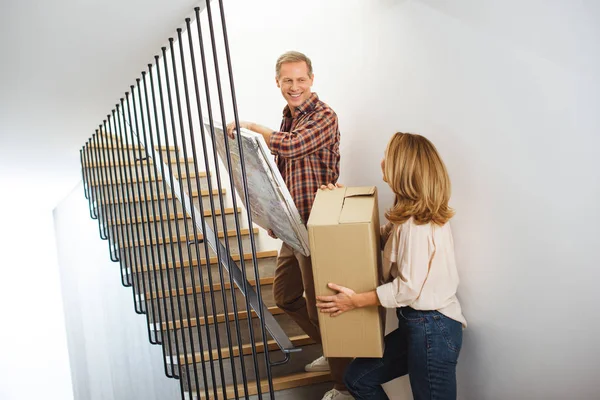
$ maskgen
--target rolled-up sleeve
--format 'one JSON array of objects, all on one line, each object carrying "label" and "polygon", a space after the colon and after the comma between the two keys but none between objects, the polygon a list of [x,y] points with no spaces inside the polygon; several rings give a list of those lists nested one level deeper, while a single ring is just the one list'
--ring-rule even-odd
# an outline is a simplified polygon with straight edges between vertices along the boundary
[{"label": "rolled-up sleeve", "polygon": [[270,138],[269,146],[273,154],[288,159],[295,159],[302,158],[310,154],[331,143],[335,142],[338,129],[338,123],[336,114],[330,109],[326,109],[314,114],[310,120],[298,126],[290,132],[273,132]]},{"label": "rolled-up sleeve", "polygon": [[394,308],[408,306],[414,302],[420,295],[424,284],[428,276],[432,258],[435,251],[435,247],[429,230],[424,226],[416,226],[412,225],[409,229],[401,230],[398,245],[397,261],[398,275],[393,281],[377,287],[377,295],[383,307],[390,308]]}]

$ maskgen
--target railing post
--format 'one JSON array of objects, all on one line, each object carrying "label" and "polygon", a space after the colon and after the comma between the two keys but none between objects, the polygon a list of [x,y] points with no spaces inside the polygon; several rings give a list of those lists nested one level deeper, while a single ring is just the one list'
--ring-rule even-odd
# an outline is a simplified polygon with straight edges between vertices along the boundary
[{"label": "railing post", "polygon": [[[127,209],[129,216],[131,234],[129,243],[125,245],[135,260],[134,248],[137,248],[137,256],[138,272],[141,276],[142,283],[142,287],[137,294],[140,304],[144,306],[144,312],[146,315],[148,337],[151,344],[158,344],[152,334],[148,304],[147,293],[151,292],[150,285],[146,285],[146,273],[151,267],[147,265],[145,272],[144,267],[142,252],[139,245],[142,241],[140,233],[139,224],[135,223],[138,217],[137,203],[140,202],[141,209],[141,193],[139,189],[139,177],[134,185],[132,171],[131,152],[136,151],[133,142],[130,148],[128,136],[122,132],[121,115],[124,111],[123,104],[124,101],[122,97],[117,105],[117,117],[119,137],[125,139],[124,143],[125,147],[121,146],[121,151],[119,157],[119,163],[123,166],[121,170],[121,178],[123,183],[127,189]],[[154,303],[150,302],[151,306],[152,315],[155,315]],[[145,241],[145,228],[142,223],[142,229],[144,234],[143,238]],[[137,195],[135,190],[136,186],[138,190]],[[125,154],[127,154],[127,160],[125,160]],[[146,264],[148,263],[148,258],[146,257]],[[131,209],[133,205],[133,214]]]},{"label": "railing post", "polygon": [[[170,155],[168,149],[168,144],[164,144],[167,146],[167,154],[169,158],[168,162],[169,164],[165,165],[161,151],[158,152],[160,161],[162,180],[167,221],[167,231],[170,239],[173,237],[168,199],[166,194],[168,190],[166,180],[165,167],[170,170]],[[171,258],[173,265],[173,275],[176,287],[176,298],[180,327],[184,326],[181,302],[179,295],[179,287],[178,283],[175,253],[173,243],[171,243]],[[163,122],[163,131],[166,137],[168,136],[165,117],[164,104],[162,97],[162,85],[160,81],[160,71],[158,59],[157,58],[156,66],[158,85],[161,94],[160,99]],[[175,342],[177,350],[177,364],[181,373],[181,366],[177,331],[174,327]],[[180,329],[182,342],[183,352],[186,356],[187,352],[187,344],[185,340],[184,330]],[[176,203],[173,204],[173,221],[178,230],[178,223],[179,221],[176,208]],[[157,144],[159,148],[162,147],[159,131],[157,125]],[[173,292],[170,278],[166,281],[168,282],[169,298]],[[172,298],[171,301],[172,317],[175,322],[175,315]],[[189,368],[185,370],[187,382],[190,382]],[[169,262],[166,260],[167,271],[169,271]],[[152,93],[153,103],[155,100],[154,90]],[[183,264],[180,260],[180,264],[183,270]],[[151,87],[154,84],[151,78]],[[164,223],[163,226],[162,224],[164,238]],[[163,46],[163,53],[165,48]],[[145,80],[145,74],[143,76]]]},{"label": "railing post", "polygon": [[[148,143],[146,137],[145,119],[143,113],[143,105],[140,86],[140,79],[137,80],[138,103],[140,107],[140,118],[142,129],[139,129],[136,103],[135,98],[135,86],[131,86],[132,99],[134,115],[135,127],[139,144],[141,144],[140,133],[143,139],[143,145],[146,150],[146,169],[149,177],[152,176],[151,167],[152,164],[155,179],[149,181],[149,189],[152,207],[152,219],[148,214],[147,219],[148,227],[154,226],[155,240],[157,244],[162,239],[162,243],[166,242],[162,226],[162,204],[160,198],[160,191],[158,181],[158,173],[156,169],[156,160],[151,164],[148,152]],[[163,340],[163,355],[168,349],[171,372],[167,367],[167,358],[164,359],[165,374],[169,377],[179,378],[179,374],[175,374],[174,369],[175,364],[173,360],[173,347],[171,333],[168,322],[166,320],[168,313],[167,299],[169,299],[165,287],[162,267],[168,263],[162,246],[157,245],[156,259],[154,257],[154,251],[152,251],[153,263],[155,267],[153,272],[156,285],[158,285],[157,280],[157,268],[159,273],[162,294],[162,302],[166,325],[165,327],[167,342],[166,348]],[[138,160],[141,162],[143,158],[140,149],[138,152]],[[162,338],[162,321],[160,321],[159,330]],[[155,198],[158,205],[158,215],[156,211]],[[145,83],[145,71],[142,74]],[[161,230],[162,237],[159,234],[159,225]],[[164,263],[162,262],[161,253],[164,257]],[[140,223],[144,223],[143,218]],[[158,287],[156,294],[158,296]],[[150,120],[149,114],[147,119]],[[145,170],[141,167],[142,172]],[[178,354],[177,350],[174,354]],[[150,130],[150,124],[148,126]]]},{"label": "railing post", "polygon": [[[164,74],[169,112],[169,118],[171,122],[171,129],[173,136],[173,140],[176,151],[176,168],[179,173],[178,181],[180,186],[180,191],[183,191],[181,180],[180,168],[178,156],[178,150],[176,138],[176,125],[172,99],[171,88],[169,81],[169,74],[165,46],[162,50],[164,69]],[[182,246],[178,239],[177,244],[178,254],[181,266],[183,291],[186,292],[186,284]],[[170,152],[167,152],[168,179],[171,184],[171,188],[174,189],[172,184],[175,183]],[[185,204],[182,202],[182,219],[184,224],[186,237],[189,235],[187,227],[187,212]],[[196,362],[193,364],[194,381],[197,389],[199,387]],[[188,296],[184,296],[184,304],[186,311],[186,316],[190,315]],[[181,236],[176,214],[175,230],[177,238]],[[168,130],[165,128],[165,146],[170,146]],[[179,282],[175,274],[175,282],[177,293],[179,293]],[[172,198],[173,208],[177,206],[177,199],[174,195]],[[187,348],[185,340],[184,343],[184,353],[187,358]],[[186,371],[188,375],[188,383],[189,381],[189,369],[186,364]],[[172,49],[173,38],[169,38],[169,42]],[[188,329],[191,337],[192,331],[188,323]],[[194,353],[193,347],[193,341],[191,341],[192,353]],[[175,84],[177,78],[175,74],[174,78]],[[190,259],[190,268],[193,268],[191,264],[192,263]],[[183,324],[180,330],[184,331]],[[163,100],[161,95],[161,105]],[[163,113],[163,118],[167,119]],[[180,301],[179,295],[177,300]],[[175,256],[173,252],[173,260]],[[175,73],[175,68],[172,72]],[[173,54],[171,49],[171,55]]]},{"label": "railing post", "polygon": [[[178,30],[178,39],[179,43],[185,94],[188,118],[192,155],[194,168],[196,187],[197,192],[202,195],[202,186],[199,179],[198,160],[190,103],[188,85],[183,52],[183,47],[181,37],[181,30]],[[209,295],[213,306],[213,318],[217,319],[214,304],[214,297],[212,276],[209,259],[209,246],[204,234],[206,231],[206,225],[204,207],[203,201],[199,201],[201,231],[203,235],[202,240],[204,247],[204,253],[207,257],[209,289],[210,291]],[[200,100],[198,94],[197,79],[190,25],[190,18],[186,18],[186,24],[193,72],[196,92],[197,105],[200,117],[200,122],[202,121]],[[214,361],[213,358],[209,324],[205,324],[209,358],[211,370],[214,396],[218,398],[216,379],[213,365]],[[206,155],[204,159],[207,176],[209,199],[209,203],[211,207],[211,214],[214,218],[215,211],[214,206],[213,191],[209,173],[210,173]],[[201,282],[201,295],[204,314],[206,319],[208,313],[206,306],[206,295],[204,290],[202,268],[199,266],[198,270]],[[192,214],[195,238],[193,243],[196,249],[196,253],[200,254],[199,244],[197,238],[197,223],[195,219],[195,208],[192,208]],[[222,363],[219,363],[223,393],[226,393],[224,373]],[[221,351],[219,337],[217,333],[217,356],[221,359]],[[188,193],[192,192],[191,178],[188,181]],[[202,143],[204,151],[206,152],[206,143],[202,134]],[[189,167],[186,162],[186,172],[189,177],[190,174]],[[224,232],[224,240],[228,240],[228,232]],[[184,148],[184,158],[188,159],[185,145]],[[215,324],[215,333],[219,332]],[[229,323],[227,315],[225,323]],[[221,292],[225,289],[221,287]]]},{"label": "railing post", "polygon": [[95,159],[98,166],[96,170],[98,186],[100,195],[96,205],[96,209],[100,217],[98,221],[99,223],[100,236],[102,240],[108,240],[108,214],[106,201],[104,169],[104,164],[101,160],[100,153],[101,153],[99,136],[103,125],[100,125],[100,130],[96,130],[96,133],[93,137],[93,147],[95,155]]},{"label": "railing post", "polygon": [[[114,246],[114,241],[118,241],[118,231],[115,226],[117,219],[116,209],[114,201],[118,199],[114,192],[115,179],[113,177],[113,171],[110,164],[114,164],[114,162],[110,160],[110,150],[105,142],[106,136],[109,132],[106,128],[106,121],[104,121],[104,133],[100,133],[99,137],[104,165],[105,176],[105,180],[104,184],[108,186],[105,193],[109,197],[105,199],[108,212],[106,218],[106,223],[105,227],[108,232],[108,239],[110,255],[110,259],[114,262],[121,261],[118,252],[115,255]],[[107,115],[108,122],[110,128],[110,115]],[[109,200],[113,199],[112,202]]]},{"label": "railing post", "polygon": [[[181,146],[183,151],[184,167],[186,172],[188,193],[191,198],[193,198],[193,193],[191,185],[191,178],[189,170],[187,146],[184,133],[185,129],[183,119],[181,98],[180,94],[175,56],[175,52],[173,46],[173,39],[169,39],[175,92],[178,112]],[[196,207],[191,207],[188,211],[184,201],[182,204],[183,213],[189,212],[192,220],[193,243],[195,243],[195,250],[198,261],[202,258],[197,242],[198,235],[197,230]],[[199,310],[197,302],[197,295],[196,288],[194,283],[195,279],[194,267],[190,261],[190,272],[192,283],[192,291],[194,302],[195,315],[199,315]],[[177,151],[175,154],[180,193],[183,193],[184,187],[179,154]],[[183,54],[180,55],[181,66],[184,82],[184,86],[189,116],[189,98],[187,90],[187,80],[184,63]],[[199,338],[200,352],[201,361],[203,366],[205,365],[204,348],[199,325],[197,325]],[[206,397],[209,398],[208,380],[204,366],[202,369],[204,388]],[[197,362],[192,340],[192,362],[194,366],[194,373],[197,374]],[[200,274],[200,287],[203,292],[202,267],[199,261],[198,270]],[[182,29],[178,27],[177,31],[180,50],[182,51],[181,35]],[[173,131],[174,146],[179,149],[176,131],[174,128]],[[190,240],[190,232],[187,224],[185,224],[185,233],[186,241]],[[197,192],[199,205],[203,203],[203,194],[200,190]],[[191,247],[189,241],[187,247],[189,260],[191,260]],[[210,366],[213,377],[213,382],[215,382],[214,373],[214,369],[211,362]],[[211,255],[206,251],[207,266]],[[194,127],[190,125],[190,133]],[[212,197],[213,194],[209,192],[208,196]],[[184,279],[184,288],[186,283]],[[198,382],[196,386],[198,389]]]},{"label": "railing post", "polygon": [[90,168],[91,169],[90,161],[88,155],[89,143],[89,139],[85,145],[80,152],[82,166],[83,180],[86,186],[87,196],[90,213],[90,217],[93,219],[98,219],[97,214],[94,209],[94,191],[95,186],[92,181]]}]

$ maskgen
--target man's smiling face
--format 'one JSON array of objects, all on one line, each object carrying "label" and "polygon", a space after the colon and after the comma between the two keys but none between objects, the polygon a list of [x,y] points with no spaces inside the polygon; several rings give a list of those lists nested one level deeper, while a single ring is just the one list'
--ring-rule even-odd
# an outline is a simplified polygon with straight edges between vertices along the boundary
[{"label": "man's smiling face", "polygon": [[296,107],[300,106],[302,104],[310,97],[314,76],[309,76],[309,72],[307,64],[303,61],[299,62],[291,62],[281,64],[280,72],[278,77],[276,77],[277,86],[281,89],[282,94],[286,101],[292,113],[294,113]]}]

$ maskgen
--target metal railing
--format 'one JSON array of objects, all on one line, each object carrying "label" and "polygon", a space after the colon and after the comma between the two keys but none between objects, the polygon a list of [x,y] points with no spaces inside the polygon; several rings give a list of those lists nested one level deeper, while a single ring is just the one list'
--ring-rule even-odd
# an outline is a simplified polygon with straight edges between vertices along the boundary
[{"label": "metal railing", "polygon": [[[249,260],[245,256],[241,221],[233,181],[233,167],[226,139],[227,157],[223,162],[225,169],[220,168],[215,141],[214,113],[226,125],[226,98],[221,80],[220,68],[225,64],[233,121],[239,126],[232,69],[222,0],[216,1],[222,37],[217,37],[213,9],[210,0],[194,10],[194,20],[186,18],[184,29],[177,29],[177,34],[138,78],[80,151],[85,195],[89,203],[90,217],[98,220],[100,237],[108,241],[111,261],[120,262],[122,285],[132,288],[135,313],[146,315],[149,343],[162,345],[165,375],[180,379],[181,398],[229,398],[228,391],[236,398],[248,397],[253,389],[262,399],[259,352],[255,343],[260,335],[269,395],[273,398],[271,367],[288,361],[290,352],[298,351],[262,301],[261,283],[241,141],[238,136],[244,192],[239,194],[247,205],[245,215],[249,228]],[[270,361],[267,331],[285,356],[279,363]],[[232,195],[233,221],[228,221],[223,194],[226,190]],[[246,328],[249,335],[250,354],[243,349],[242,327]],[[236,246],[230,244],[228,226],[234,223]],[[259,318],[259,331],[253,326],[253,312]],[[250,374],[254,377],[256,388],[249,389]],[[219,319],[224,319],[225,333],[219,330]],[[203,16],[207,20],[208,36],[202,22]],[[225,62],[219,59],[219,51],[225,52]],[[253,276],[255,286],[249,281],[248,268]],[[243,296],[243,304],[238,304],[237,293]],[[223,231],[223,242],[219,240],[218,229]],[[246,356],[251,356],[251,365],[247,365]],[[208,204],[204,203],[203,194],[207,194]],[[204,128],[205,117],[210,128]],[[207,182],[201,182],[204,171]],[[228,176],[229,186],[222,178]]]}]

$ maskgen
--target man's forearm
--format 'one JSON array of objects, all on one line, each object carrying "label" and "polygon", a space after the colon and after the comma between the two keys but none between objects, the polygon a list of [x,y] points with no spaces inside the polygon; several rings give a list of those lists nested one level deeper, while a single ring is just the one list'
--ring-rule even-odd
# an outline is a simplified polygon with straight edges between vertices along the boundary
[{"label": "man's forearm", "polygon": [[253,131],[262,135],[265,141],[270,148],[270,140],[273,130],[259,124],[254,123],[250,123],[248,129],[252,130]]}]

